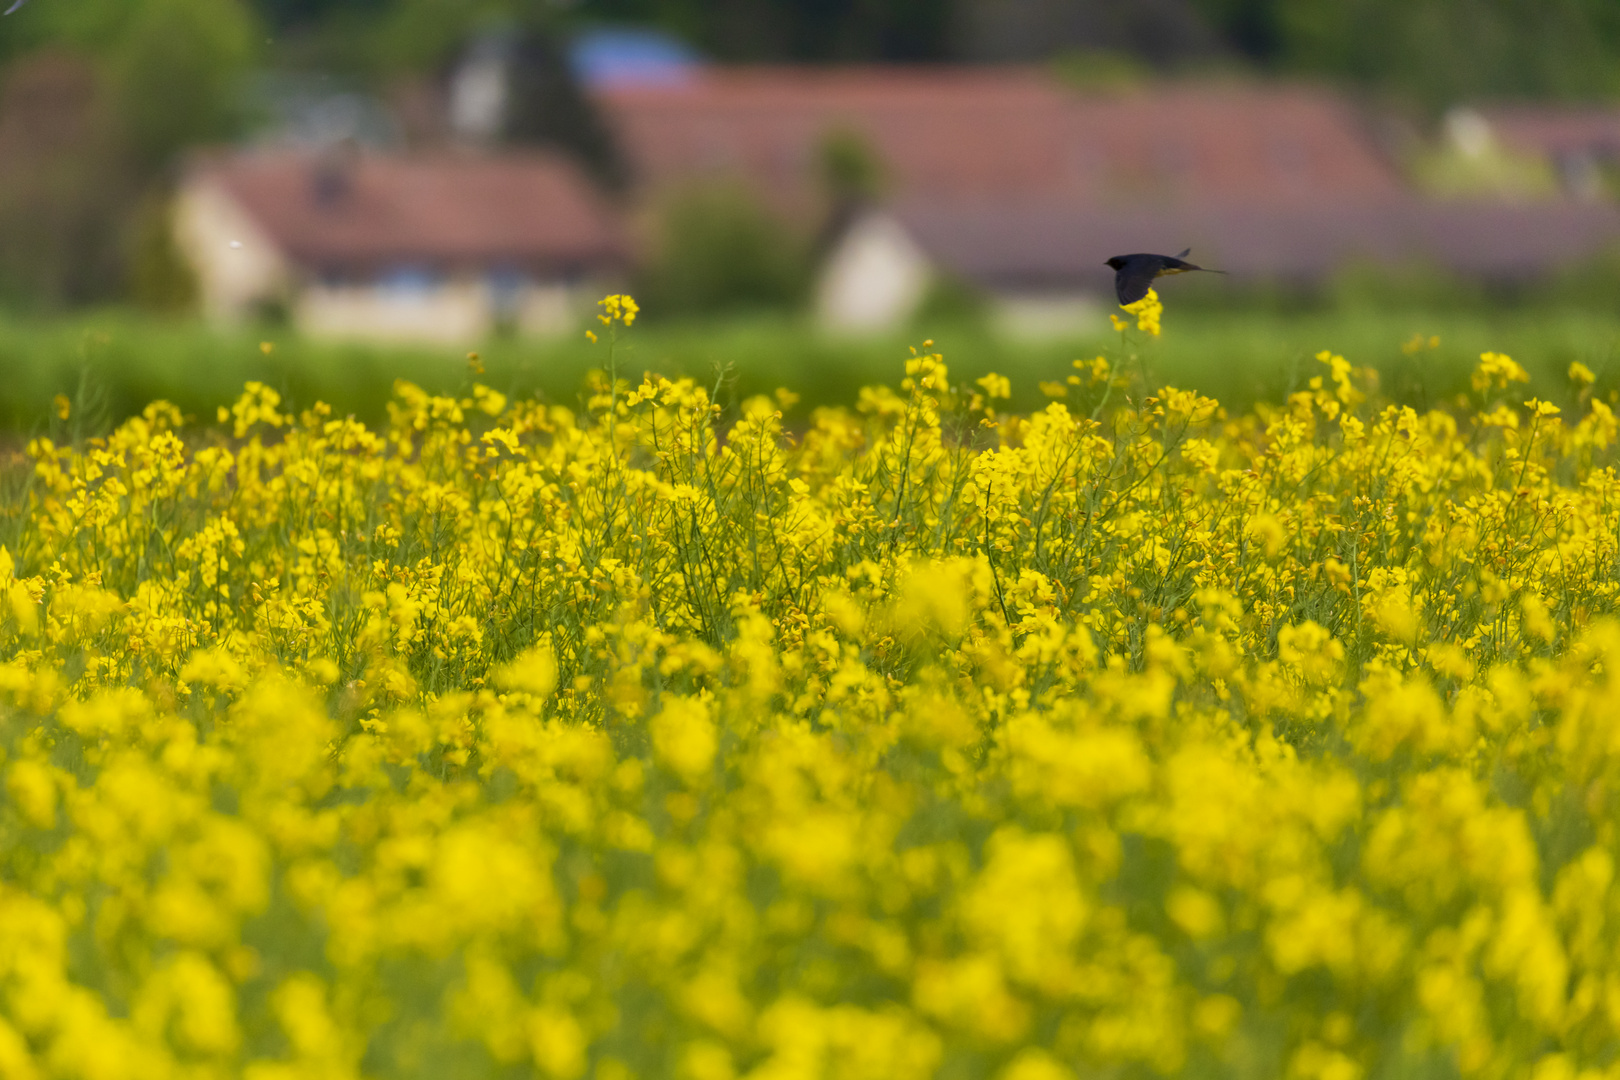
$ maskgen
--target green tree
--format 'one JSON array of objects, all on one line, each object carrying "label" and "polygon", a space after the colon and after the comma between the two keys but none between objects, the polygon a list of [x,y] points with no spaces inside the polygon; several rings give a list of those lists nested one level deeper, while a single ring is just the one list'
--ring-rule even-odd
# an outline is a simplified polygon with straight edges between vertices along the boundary
[{"label": "green tree", "polygon": [[1344,80],[1437,107],[1472,98],[1509,97],[1574,99],[1613,96],[1620,92],[1620,5],[1610,0],[1196,0],[1201,10],[1231,41],[1253,59],[1273,68]]},{"label": "green tree", "polygon": [[161,201],[180,153],[188,146],[229,136],[240,119],[240,80],[254,61],[261,32],[255,12],[244,0],[75,0],[70,3],[30,4],[8,20],[0,58],[0,82],[13,92],[0,91],[0,130],[9,133],[0,162],[0,237],[0,295],[15,303],[54,305],[109,299],[129,289],[142,205]]},{"label": "green tree", "polygon": [[651,312],[681,315],[792,307],[803,298],[809,279],[806,245],[745,190],[722,186],[690,189],[671,200],[662,214],[655,257],[643,273],[637,292]]},{"label": "green tree", "polygon": [[[623,21],[663,26],[718,59],[736,61],[813,61],[936,60],[948,58],[953,0],[610,0],[585,0],[565,7],[546,0],[395,0],[373,29],[380,68],[424,70],[440,62],[471,28],[495,16],[527,24],[543,19],[554,25]],[[347,12],[376,9],[377,0],[313,0],[296,6],[286,0],[259,0],[267,11],[308,13],[311,19],[335,20]]]},{"label": "green tree", "polygon": [[106,71],[116,104],[121,134],[135,158],[134,165],[144,171],[161,167],[184,147],[230,134],[240,116],[239,80],[253,59],[256,28],[248,8],[235,0],[143,0],[133,5],[118,40],[107,50]]},{"label": "green tree", "polygon": [[883,162],[868,140],[859,132],[852,129],[840,129],[828,133],[821,141],[818,154],[818,169],[822,186],[834,208],[874,199],[881,194],[885,179]]},{"label": "green tree", "polygon": [[581,0],[576,9],[579,17],[635,20],[665,25],[712,55],[727,60],[868,61],[879,60],[902,61],[937,60],[948,57],[954,0]]},{"label": "green tree", "polygon": [[388,13],[369,26],[368,63],[376,73],[385,76],[403,72],[427,72],[442,67],[464,46],[469,35],[479,27],[497,23],[520,24],[546,19],[548,6],[536,0],[394,0]]}]

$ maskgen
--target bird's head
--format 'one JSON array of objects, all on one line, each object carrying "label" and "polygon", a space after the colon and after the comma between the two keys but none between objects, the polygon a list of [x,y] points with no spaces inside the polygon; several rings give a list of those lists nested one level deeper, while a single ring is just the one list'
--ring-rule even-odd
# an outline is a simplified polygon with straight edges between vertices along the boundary
[{"label": "bird's head", "polygon": [[1114,256],[1105,261],[1105,265],[1117,271],[1123,267],[1126,261],[1124,257],[1120,256]]}]

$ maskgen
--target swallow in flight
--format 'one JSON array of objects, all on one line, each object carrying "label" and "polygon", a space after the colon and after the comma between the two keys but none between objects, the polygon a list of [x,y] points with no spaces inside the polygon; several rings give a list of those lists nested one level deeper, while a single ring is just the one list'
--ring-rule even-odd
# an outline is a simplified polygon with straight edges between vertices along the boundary
[{"label": "swallow in flight", "polygon": [[1146,296],[1154,279],[1166,275],[1194,271],[1225,273],[1224,271],[1211,270],[1183,261],[1190,252],[1190,247],[1174,257],[1152,254],[1134,254],[1112,257],[1104,264],[1115,270],[1115,287],[1119,303],[1123,306],[1136,302]]}]

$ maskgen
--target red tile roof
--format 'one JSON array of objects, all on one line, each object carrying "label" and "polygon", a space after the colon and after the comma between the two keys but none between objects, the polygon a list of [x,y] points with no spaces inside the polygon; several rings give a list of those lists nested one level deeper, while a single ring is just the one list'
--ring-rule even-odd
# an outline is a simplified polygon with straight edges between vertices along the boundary
[{"label": "red tile roof", "polygon": [[1273,280],[1300,286],[1316,285],[1344,265],[1358,261],[1434,265],[1464,276],[1501,281],[1525,280],[1595,255],[1620,242],[1620,207],[1566,201],[1522,204],[1430,200],[1406,195],[1388,200],[1314,204],[1205,203],[1166,207],[1106,208],[1074,202],[1058,205],[919,202],[896,207],[897,216],[932,259],[970,281],[989,288],[1088,288],[1100,295],[1108,293],[1113,274],[1102,262],[1112,255],[1141,251],[1172,253],[1191,246],[1196,263],[1226,271],[1236,280]]},{"label": "red tile roof", "polygon": [[1119,203],[1146,199],[1176,201],[1325,202],[1390,198],[1405,188],[1400,176],[1373,143],[1360,118],[1348,104],[1331,94],[1301,87],[1251,87],[1222,84],[1169,84],[1123,96],[1076,98],[1070,107],[1067,134],[1071,163],[1085,162],[1084,186],[1099,196]]},{"label": "red tile roof", "polygon": [[237,154],[200,163],[196,171],[228,192],[294,262],[315,269],[363,269],[402,263],[427,264],[441,269],[508,267],[541,270],[587,270],[619,260],[623,248],[614,216],[576,167],[559,157],[543,154],[317,157],[299,152]]},{"label": "red tile roof", "polygon": [[858,132],[882,161],[893,197],[992,197],[1010,201],[1081,197],[1101,202],[1161,201],[1191,198],[1291,200],[1380,197],[1401,190],[1401,180],[1371,142],[1352,109],[1331,95],[1303,88],[1184,83],[1108,94],[1081,94],[1034,70],[998,68],[826,69],[743,68],[710,70],[681,87],[610,87],[598,96],[641,182],[654,190],[727,174],[745,180],[787,210],[815,206],[817,153],[831,132]]},{"label": "red tile roof", "polygon": [[1504,145],[1521,152],[1550,156],[1578,154],[1596,154],[1612,157],[1620,156],[1620,109],[1597,106],[1550,106],[1520,105],[1479,110],[1493,132]]},{"label": "red tile roof", "polygon": [[847,131],[860,134],[878,155],[892,185],[904,193],[1016,195],[1048,189],[1061,172],[1063,149],[1054,133],[1063,122],[1065,99],[1049,82],[1026,74],[978,73],[918,74],[902,70],[743,69],[705,73],[682,88],[620,87],[603,92],[602,101],[639,182],[653,188],[718,177],[742,178],[789,205],[808,206],[816,197],[817,155],[826,136]]}]

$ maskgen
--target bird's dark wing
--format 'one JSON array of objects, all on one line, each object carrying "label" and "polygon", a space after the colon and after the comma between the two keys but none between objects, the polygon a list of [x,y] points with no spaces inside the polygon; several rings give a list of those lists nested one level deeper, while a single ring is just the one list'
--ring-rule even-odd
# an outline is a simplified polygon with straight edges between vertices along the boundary
[{"label": "bird's dark wing", "polygon": [[1175,257],[1179,259],[1183,259],[1190,254],[1190,247],[1185,249]]},{"label": "bird's dark wing", "polygon": [[1150,257],[1133,256],[1116,270],[1115,284],[1118,301],[1123,306],[1136,302],[1145,297],[1162,265],[1158,260]]}]

